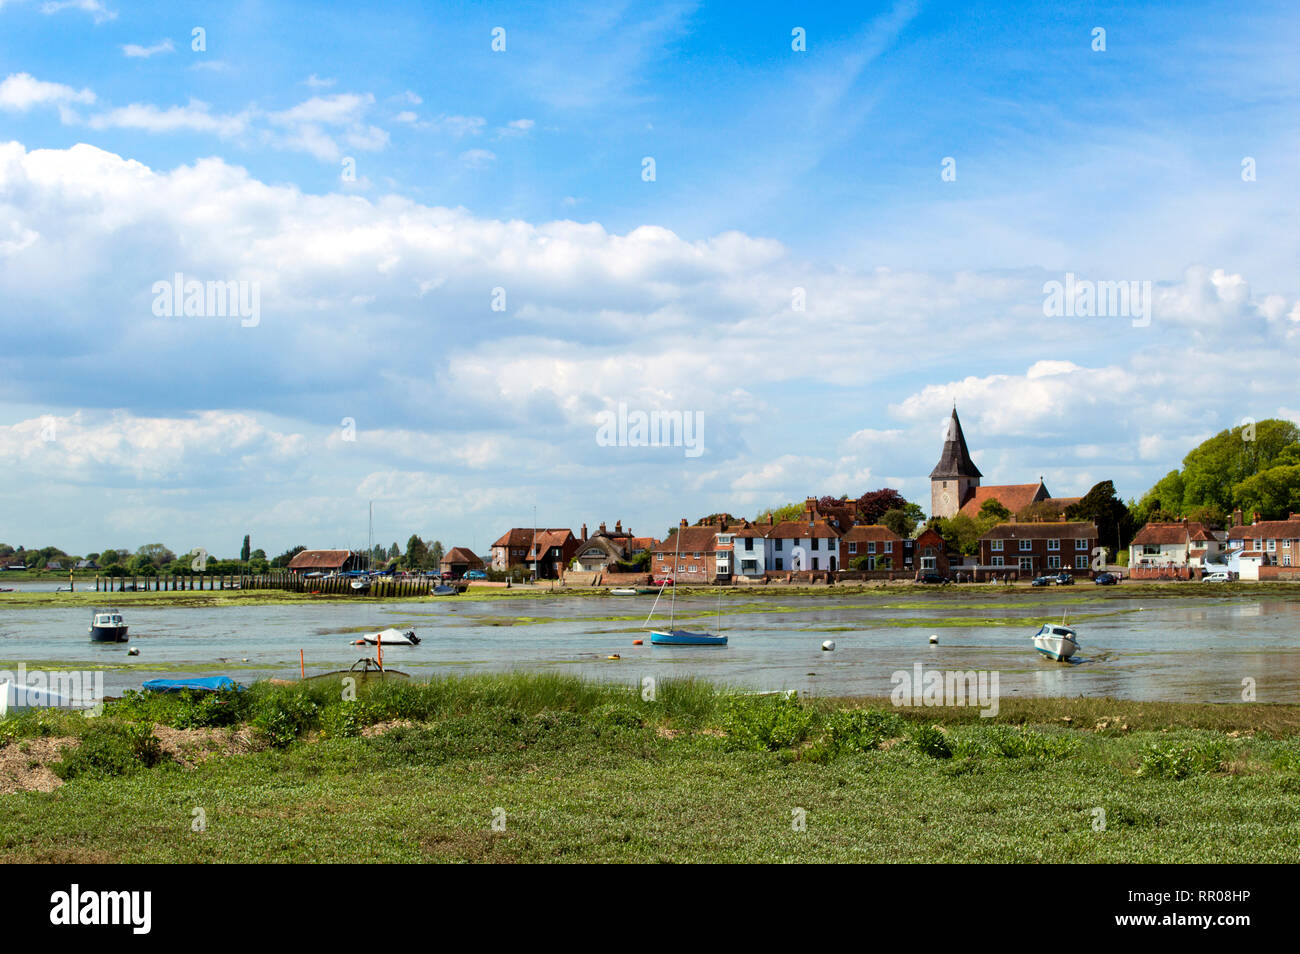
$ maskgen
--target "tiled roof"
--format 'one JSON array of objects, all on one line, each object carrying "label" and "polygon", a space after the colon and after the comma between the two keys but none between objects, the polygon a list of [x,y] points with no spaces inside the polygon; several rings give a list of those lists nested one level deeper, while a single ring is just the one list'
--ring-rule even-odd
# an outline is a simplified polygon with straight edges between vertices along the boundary
[{"label": "tiled roof", "polygon": [[828,538],[838,539],[841,535],[838,531],[823,520],[817,520],[810,525],[806,520],[783,521],[770,528],[766,536],[773,539],[779,538],[783,539]]},{"label": "tiled roof", "polygon": [[879,525],[860,525],[852,528],[841,538],[845,541],[849,542],[890,541],[901,541],[901,538],[887,527]]},{"label": "tiled roof", "polygon": [[1144,525],[1132,539],[1133,544],[1145,546],[1174,545],[1184,545],[1195,539],[1203,540],[1214,538],[1207,535],[1202,523],[1176,522],[1151,522]]},{"label": "tiled roof", "polygon": [[336,569],[342,567],[351,555],[349,550],[302,550],[291,559],[288,568],[292,570],[305,569]]},{"label": "tiled roof", "polygon": [[1256,539],[1293,539],[1300,538],[1300,518],[1284,520],[1261,521],[1254,524],[1230,528],[1229,540]]},{"label": "tiled roof", "polygon": [[681,539],[680,551],[684,553],[701,552],[714,552],[716,537],[718,530],[716,526],[697,526],[677,530],[667,538],[653,548],[654,553],[675,553],[678,549],[677,538],[680,533]]},{"label": "tiled roof", "polygon": [[569,529],[550,529],[536,532],[535,547],[531,545],[525,560],[540,559],[543,554],[553,547],[565,547],[574,536]]},{"label": "tiled roof", "polygon": [[1032,484],[1010,485],[991,485],[977,487],[973,496],[960,508],[960,512],[973,519],[978,517],[982,506],[986,500],[995,499],[1014,515],[1036,500],[1042,482]]},{"label": "tiled roof", "polygon": [[981,540],[992,539],[1064,539],[1097,538],[1097,527],[1092,522],[1079,522],[1059,521],[1057,522],[1009,522],[996,525],[980,537]]},{"label": "tiled roof", "polygon": [[531,546],[534,533],[539,534],[557,532],[572,532],[566,529],[556,528],[512,528],[490,546],[495,547],[509,547],[514,548]]},{"label": "tiled roof", "polygon": [[458,547],[454,547],[446,552],[442,559],[441,563],[448,564],[465,563],[472,568],[477,567],[482,565],[481,561],[477,555],[472,552],[469,548]]}]

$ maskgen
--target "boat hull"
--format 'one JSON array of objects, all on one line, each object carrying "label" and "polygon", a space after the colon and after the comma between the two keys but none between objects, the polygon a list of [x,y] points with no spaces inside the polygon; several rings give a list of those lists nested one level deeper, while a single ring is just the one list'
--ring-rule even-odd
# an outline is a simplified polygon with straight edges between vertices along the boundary
[{"label": "boat hull", "polygon": [[698,633],[682,630],[672,630],[668,631],[651,631],[651,645],[727,646],[727,637],[703,633]]},{"label": "boat hull", "polygon": [[1065,661],[1072,657],[1078,650],[1078,644],[1068,637],[1052,636],[1039,636],[1034,639],[1035,648],[1041,654],[1055,661]]},{"label": "boat hull", "polygon": [[122,643],[128,641],[128,626],[90,626],[89,631],[91,641],[110,643]]}]

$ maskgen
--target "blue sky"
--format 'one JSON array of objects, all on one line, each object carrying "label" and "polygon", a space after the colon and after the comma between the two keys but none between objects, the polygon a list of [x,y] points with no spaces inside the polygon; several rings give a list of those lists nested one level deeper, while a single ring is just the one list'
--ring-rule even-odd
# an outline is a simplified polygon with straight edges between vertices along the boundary
[{"label": "blue sky", "polygon": [[[388,4],[382,13],[339,3],[117,4],[107,0],[2,0],[0,33],[0,460],[23,479],[0,495],[0,541],[84,551],[156,541],[228,554],[247,531],[265,548],[364,543],[366,501],[375,498],[380,537],[403,540],[411,532],[481,549],[509,525],[574,526],[621,519],[645,534],[717,509],[743,514],[812,493],[860,493],[889,483],[924,504],[944,418],[955,399],[986,483],[1046,479],[1062,495],[1111,477],[1124,495],[1139,495],[1199,440],[1246,417],[1300,416],[1293,386],[1297,332],[1297,13],[1285,4],[1032,5],[914,3],[801,7],[782,4]],[[1042,285],[1069,272],[1094,281],[1151,281],[1156,306],[1148,328],[1121,317],[1045,318]],[[703,413],[705,452],[598,445],[597,419],[616,405]],[[151,286],[180,272],[198,280],[258,282],[261,321],[153,315]],[[806,51],[790,48],[794,27],[806,31]],[[505,29],[505,51],[491,50],[493,28]],[[505,311],[489,307],[494,288],[505,289]]]}]

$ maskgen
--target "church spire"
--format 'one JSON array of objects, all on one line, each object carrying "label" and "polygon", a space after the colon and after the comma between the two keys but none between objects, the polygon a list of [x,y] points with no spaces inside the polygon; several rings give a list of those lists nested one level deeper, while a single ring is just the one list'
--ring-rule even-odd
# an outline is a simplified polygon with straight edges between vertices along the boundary
[{"label": "church spire", "polygon": [[931,479],[940,478],[978,478],[982,476],[970,456],[954,403],[953,409],[946,431],[944,445],[940,460],[930,474]]}]

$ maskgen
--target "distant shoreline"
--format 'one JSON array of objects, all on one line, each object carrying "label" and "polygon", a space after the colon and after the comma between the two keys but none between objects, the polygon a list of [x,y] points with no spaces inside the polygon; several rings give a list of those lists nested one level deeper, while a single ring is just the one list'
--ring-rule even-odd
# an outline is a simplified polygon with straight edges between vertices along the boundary
[{"label": "distant shoreline", "polygon": [[[747,599],[779,599],[789,597],[894,597],[906,595],[956,601],[1000,594],[1050,595],[1092,599],[1143,598],[1300,598],[1300,582],[1207,583],[1184,581],[1154,581],[1105,587],[1084,583],[1066,587],[1034,588],[1027,584],[964,584],[930,585],[892,582],[807,585],[780,584],[730,586],[682,585],[677,592],[682,596],[720,596]],[[509,599],[581,598],[614,600],[632,605],[654,602],[654,595],[614,596],[607,587],[572,587],[522,584],[509,587],[473,587],[460,595],[375,597],[368,595],[303,593],[268,589],[95,592],[93,579],[78,582],[75,592],[25,591],[19,586],[14,592],[0,593],[0,608],[33,608],[49,606],[87,606],[98,603],[144,606],[286,605],[304,603],[354,603],[469,602]]]}]

